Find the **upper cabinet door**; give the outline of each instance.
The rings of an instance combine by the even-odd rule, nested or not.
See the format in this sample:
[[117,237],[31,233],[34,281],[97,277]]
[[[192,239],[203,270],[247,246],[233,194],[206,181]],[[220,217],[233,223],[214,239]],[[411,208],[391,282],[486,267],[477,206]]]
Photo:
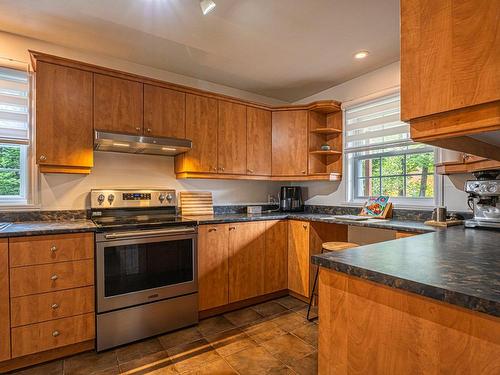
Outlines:
[[499,63],[500,35],[498,1],[484,0],[447,0],[433,1],[401,0],[401,116],[404,121],[416,118],[480,104],[500,100],[500,82]]
[[143,130],[143,84],[138,82],[123,79],[99,74],[94,74],[94,128],[97,130],[130,134],[142,134]]
[[182,138],[186,138],[185,115],[185,94],[181,92],[146,84],[144,86],[144,134],[154,136],[163,137]]
[[37,161],[42,172],[83,173],[89,173],[93,163],[92,101],[92,73],[86,71],[38,61],[36,68],[36,145]]
[[176,173],[190,172],[217,173],[217,100],[202,96],[190,94],[186,94],[186,138],[192,140],[192,149],[187,152],[176,157]]
[[246,157],[247,153],[246,148],[247,144],[246,133],[246,106],[244,105],[218,100],[218,165],[219,173],[236,174],[246,174]]
[[272,116],[270,111],[251,107],[247,107],[247,174],[252,175],[271,175],[271,160],[272,138]]
[[273,112],[272,117],[272,176],[302,176],[307,174],[308,160],[308,112],[304,110],[284,111]]

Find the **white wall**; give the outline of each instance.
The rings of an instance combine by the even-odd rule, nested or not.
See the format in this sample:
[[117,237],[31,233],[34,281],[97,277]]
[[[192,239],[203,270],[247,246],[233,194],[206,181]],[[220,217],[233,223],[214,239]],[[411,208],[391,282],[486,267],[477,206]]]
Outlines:
[[[400,85],[400,66],[399,61],[391,64],[311,96],[300,100],[298,103],[306,103],[317,100],[334,99],[345,102],[371,96],[380,92],[387,91],[395,88]],[[341,205],[346,204],[346,180],[345,178],[340,182],[312,182],[299,184],[304,188],[307,204],[322,205]],[[468,209],[466,202],[467,193],[463,192],[464,181],[472,177],[472,175],[454,175],[456,176],[444,177],[444,204],[451,210],[467,211]],[[442,150],[441,155],[441,161],[457,160],[457,153],[453,151]]]
[[[153,187],[174,188],[178,190],[208,190],[213,192],[215,204],[267,203],[267,194],[278,194],[280,183],[251,181],[193,180],[176,180],[174,174],[173,157],[119,154],[115,153],[95,153],[95,166],[89,176],[54,174],[47,174],[39,176],[39,201],[43,210],[71,209],[83,209],[89,206],[88,193],[92,188],[106,188],[129,187],[144,188]],[[0,57],[29,62],[28,49],[39,51],[159,79],[267,104],[283,104],[283,102],[240,90],[185,76],[104,56],[92,55],[76,50],[71,50],[51,44],[2,32],[0,32]]]

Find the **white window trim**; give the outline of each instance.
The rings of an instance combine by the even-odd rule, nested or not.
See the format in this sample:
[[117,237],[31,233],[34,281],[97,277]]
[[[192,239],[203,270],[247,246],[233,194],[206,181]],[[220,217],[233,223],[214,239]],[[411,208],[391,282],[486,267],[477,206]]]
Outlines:
[[[443,178],[435,173],[434,176],[434,197],[429,199],[421,198],[412,198],[390,197],[390,202],[392,202],[395,208],[404,209],[410,209],[427,211],[431,208],[439,204],[437,203],[443,201],[443,194],[442,190],[443,182]],[[346,120],[345,111],[353,107],[360,105],[365,102],[376,100],[387,96],[395,94],[400,92],[400,86],[394,86],[368,95],[347,101],[342,104],[343,124],[343,151],[346,146]],[[345,150],[343,157],[343,165],[345,188],[345,201],[340,203],[343,206],[357,206],[361,207],[366,203],[366,199],[357,199],[353,197],[353,174],[352,167],[349,162]],[[441,162],[442,154],[439,149],[434,147],[434,158],[435,164]]]
[[34,107],[34,102],[35,98],[34,91],[34,75],[30,65],[28,63],[16,60],[0,57],[0,65],[10,68],[21,70],[19,66],[27,67],[29,96],[28,109],[28,129],[29,141],[25,156],[21,161],[21,168],[25,168],[25,173],[23,174],[24,182],[24,193],[25,199],[4,199],[0,200],[0,211],[20,211],[37,209],[41,209],[39,189],[39,176],[38,169],[35,158],[35,145]]

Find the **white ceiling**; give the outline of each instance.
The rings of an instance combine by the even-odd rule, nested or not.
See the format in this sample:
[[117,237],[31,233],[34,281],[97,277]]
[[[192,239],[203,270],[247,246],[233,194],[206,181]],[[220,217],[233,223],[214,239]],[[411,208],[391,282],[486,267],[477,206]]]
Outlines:
[[[0,29],[6,31],[77,49],[106,55],[174,72],[290,102],[303,98],[395,61],[399,60],[399,0],[216,0],[217,6],[215,11],[206,16],[202,16],[198,0],[0,0]],[[371,51],[366,60],[353,60],[353,53],[363,49]]]

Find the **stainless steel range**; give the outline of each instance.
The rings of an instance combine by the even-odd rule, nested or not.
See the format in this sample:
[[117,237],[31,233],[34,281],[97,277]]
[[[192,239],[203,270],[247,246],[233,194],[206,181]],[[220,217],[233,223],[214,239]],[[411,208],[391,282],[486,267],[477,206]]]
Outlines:
[[195,221],[186,220],[176,215],[176,198],[174,190],[91,190],[91,213],[93,222],[97,225],[96,244],[96,291],[97,313],[97,350],[99,351],[197,323],[198,319],[197,272],[197,227]]

